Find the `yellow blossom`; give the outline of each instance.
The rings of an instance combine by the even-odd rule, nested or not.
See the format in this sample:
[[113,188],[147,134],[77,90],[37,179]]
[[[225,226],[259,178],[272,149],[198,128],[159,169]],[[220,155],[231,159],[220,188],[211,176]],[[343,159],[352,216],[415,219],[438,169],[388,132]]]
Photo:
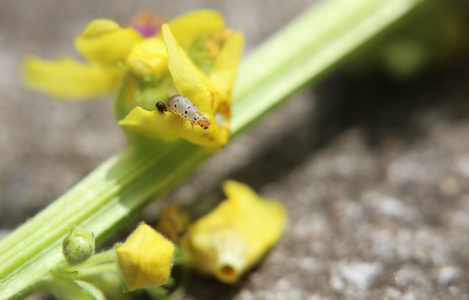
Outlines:
[[133,28],[121,28],[116,22],[105,19],[98,19],[91,22],[82,33],[75,41],[75,46],[80,53],[91,62],[102,65],[114,65],[116,61],[124,60],[133,45],[139,42],[143,39]]
[[142,40],[138,33],[131,28],[120,28],[118,24],[110,20],[100,19],[91,22],[76,40],[75,45],[80,53],[89,60],[89,63],[83,63],[67,57],[51,61],[47,61],[31,56],[25,62],[25,78],[28,85],[53,97],[63,99],[77,99],[81,100],[89,97],[100,96],[111,93],[116,87],[122,75],[122,70],[117,66],[117,62],[125,58],[133,45]]
[[[116,111],[121,119],[119,124],[139,134],[157,139],[170,140],[182,138],[211,150],[218,150],[226,144],[229,136],[229,125],[231,101],[231,91],[243,44],[243,35],[224,28],[224,21],[219,13],[209,10],[199,10],[184,15],[162,25],[162,30],[157,34],[156,22],[150,24],[152,34],[148,34],[145,25],[140,23],[152,18],[139,19],[138,27],[146,30],[140,34],[133,28],[122,28],[113,21],[105,19],[95,20],[89,24],[75,42],[76,48],[89,63],[84,63],[68,58],[64,58],[53,61],[46,61],[33,57],[26,60],[25,67],[26,80],[30,86],[58,98],[81,99],[115,91],[119,82],[123,85],[117,98]],[[195,126],[188,120],[173,112],[159,113],[154,105],[160,101],[167,104],[170,97],[179,94],[189,99],[207,119],[210,125],[205,129]],[[154,99],[143,96],[151,94],[159,96]]]
[[104,67],[99,65],[82,63],[67,57],[60,58],[53,61],[42,60],[30,55],[25,61],[26,77],[29,87],[39,90],[54,98],[83,100],[88,97],[105,95],[111,93],[115,88],[121,76],[121,71],[117,68]]
[[[242,35],[238,33],[234,34],[226,40],[223,47],[220,51],[208,76],[198,69],[179,44],[172,32],[170,25],[165,24],[162,28],[162,33],[167,50],[167,63],[177,92],[183,96],[188,98],[209,121],[210,125],[208,129],[204,129],[198,126],[194,126],[189,122],[184,120],[179,116],[170,112],[161,113],[155,110],[149,111],[136,106],[119,124],[131,129],[145,136],[169,140],[181,137],[210,149],[218,150],[227,143],[229,135],[229,123],[231,100],[230,94],[238,63],[243,41]],[[219,122],[216,118],[217,114],[223,115],[224,121]]]
[[280,237],[286,221],[286,211],[280,202],[260,197],[249,186],[233,181],[226,181],[223,188],[228,198],[220,204],[211,212],[197,221],[189,227],[186,243],[182,246],[192,254],[191,264],[202,272],[213,275],[224,282],[233,283],[237,281],[239,277],[261,259],[264,254]]
[[148,225],[141,223],[138,227],[129,237],[123,245],[116,247],[116,251],[119,267],[126,286],[129,290],[133,290],[144,287],[160,286],[166,283],[170,275],[173,261],[174,249],[174,245]]

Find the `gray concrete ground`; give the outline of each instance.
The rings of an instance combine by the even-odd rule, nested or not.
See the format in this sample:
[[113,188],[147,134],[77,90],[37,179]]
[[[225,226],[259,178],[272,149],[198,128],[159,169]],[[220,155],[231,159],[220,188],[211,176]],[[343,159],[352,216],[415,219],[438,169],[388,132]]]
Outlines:
[[[466,268],[469,264],[469,100],[469,63],[462,62],[437,70],[431,70],[404,86],[393,83],[385,76],[359,77],[345,68],[311,90],[302,91],[244,135],[240,136],[162,202],[180,201],[198,213],[222,198],[219,185],[226,177],[248,183],[263,195],[282,200],[289,212],[289,222],[281,242],[273,248],[263,262],[235,286],[226,286],[211,279],[195,277],[184,299],[306,299],[310,300],[343,299],[469,299]],[[0,1],[0,97],[0,235],[12,229],[66,191],[102,161],[122,147],[123,138],[113,121],[108,101],[72,103],[54,102],[41,95],[25,90],[20,83],[21,60],[26,54],[33,53],[50,58],[66,53],[74,53],[72,39],[90,19],[103,16],[125,21],[139,8],[151,7],[158,12],[171,16],[192,8],[209,7],[221,10],[233,27],[245,30],[249,50],[307,7],[310,1],[198,1],[173,3],[142,1],[96,2],[30,1]],[[154,221],[162,204],[154,204],[144,211],[143,218]]]

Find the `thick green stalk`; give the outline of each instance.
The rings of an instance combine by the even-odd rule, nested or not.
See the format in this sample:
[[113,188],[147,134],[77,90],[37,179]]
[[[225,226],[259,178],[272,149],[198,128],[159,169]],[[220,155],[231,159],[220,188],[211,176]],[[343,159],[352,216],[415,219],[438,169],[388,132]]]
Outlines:
[[[135,145],[109,159],[64,195],[0,242],[0,299],[18,298],[41,280],[51,280],[50,270],[62,263],[61,242],[70,226],[78,225],[94,232],[99,242],[138,210],[148,203],[149,199],[163,195],[185,178],[209,156],[200,148],[182,140],[170,143],[156,145],[152,143]],[[310,10],[261,46],[243,62],[234,91],[234,99],[232,123],[232,133],[236,135],[299,88],[318,78],[361,46],[421,5],[435,0],[364,0],[360,1],[340,0],[329,0]]]

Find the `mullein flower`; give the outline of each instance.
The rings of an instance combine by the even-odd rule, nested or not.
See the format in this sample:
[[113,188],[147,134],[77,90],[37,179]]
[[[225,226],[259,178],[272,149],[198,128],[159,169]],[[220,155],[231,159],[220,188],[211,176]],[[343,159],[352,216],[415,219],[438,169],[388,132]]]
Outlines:
[[[46,61],[31,57],[26,60],[26,80],[30,86],[57,98],[81,99],[117,91],[119,83],[123,85],[117,98],[119,124],[137,133],[148,137],[166,140],[181,138],[210,149],[218,150],[227,142],[229,134],[229,125],[231,101],[231,88],[234,80],[243,42],[242,34],[226,29],[222,17],[214,11],[200,10],[182,16],[163,25],[160,31],[153,22],[148,28],[140,20],[135,28],[122,28],[114,21],[102,19],[91,22],[76,40],[75,45],[79,52],[87,59],[88,63],[79,62],[69,58],[63,58],[53,61]],[[207,129],[199,127],[175,113],[157,111],[155,105],[158,101],[167,104],[169,98],[178,94],[188,98],[208,120],[210,125]]]
[[[239,54],[241,42],[241,34],[235,35],[229,40],[225,42],[225,46],[220,52],[218,58],[215,62],[211,72],[207,76],[195,66],[186,53],[182,50],[168,25],[163,25],[162,31],[168,54],[168,60],[167,65],[171,74],[177,93],[188,98],[209,121],[210,125],[208,129],[202,128],[182,119],[179,115],[169,112],[162,113],[156,110],[149,111],[141,107],[136,107],[118,123],[146,136],[162,139],[171,140],[177,137],[182,137],[196,144],[202,145],[208,148],[218,148],[226,144],[229,136],[229,126],[228,122],[230,115],[229,109],[231,105],[229,94],[234,77],[235,69],[229,59],[233,51]],[[231,82],[223,87],[223,84],[216,85],[216,81]],[[218,113],[225,119],[221,122],[215,118]],[[233,65],[236,67],[237,61]]]
[[33,88],[43,92],[54,98],[82,100],[90,97],[108,94],[115,90],[122,76],[122,70],[118,67],[117,63],[125,58],[133,45],[144,39],[134,29],[130,28],[123,29],[113,21],[105,19],[99,19],[91,22],[75,41],[75,46],[82,56],[90,62],[85,63],[66,57],[51,61],[46,61],[32,56],[27,58],[25,64],[25,78],[28,85]]
[[228,198],[221,203],[210,213],[189,226],[186,238],[181,244],[191,255],[190,264],[202,272],[216,276],[219,280],[229,283],[234,283],[247,271],[262,258],[265,253],[280,237],[286,222],[286,211],[280,202],[260,197],[249,186],[233,181],[226,181],[223,189]]
[[173,244],[148,225],[141,223],[138,227],[123,244],[116,247],[116,254],[119,267],[125,284],[128,290],[133,290],[144,287],[159,286],[164,285],[169,278],[172,268],[174,252],[175,249]]

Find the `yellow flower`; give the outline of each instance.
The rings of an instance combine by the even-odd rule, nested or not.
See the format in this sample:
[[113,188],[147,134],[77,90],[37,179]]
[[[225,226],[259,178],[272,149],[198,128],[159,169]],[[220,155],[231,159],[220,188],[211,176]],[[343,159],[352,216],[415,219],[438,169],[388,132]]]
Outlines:
[[[116,101],[121,125],[145,136],[166,140],[182,138],[211,150],[217,150],[226,144],[229,136],[229,124],[231,101],[231,90],[243,44],[243,34],[225,29],[223,18],[216,12],[208,10],[200,10],[186,14],[164,25],[159,33],[146,38],[132,28],[122,28],[114,21],[102,19],[91,22],[76,40],[75,45],[78,50],[90,63],[84,63],[68,58],[63,58],[53,61],[46,61],[33,57],[27,59],[25,65],[26,82],[32,87],[58,98],[79,99],[109,93],[116,90],[119,81],[124,85]],[[159,113],[154,105],[160,101],[166,104],[170,97],[178,94],[189,99],[207,119],[210,125],[205,129],[193,125],[190,121],[175,113],[169,112]],[[158,97],[147,97],[151,94]]]
[[91,22],[76,40],[75,45],[78,50],[91,63],[83,63],[66,57],[51,61],[45,61],[32,56],[25,60],[25,79],[29,86],[40,91],[44,92],[53,97],[63,99],[83,99],[88,97],[105,95],[111,93],[116,87],[122,75],[121,69],[117,66],[117,62],[125,58],[133,45],[141,41],[142,37],[132,28],[120,28],[118,24],[110,20],[100,19]]
[[129,290],[133,290],[144,287],[160,286],[166,283],[170,275],[173,261],[174,249],[174,245],[169,241],[149,226],[142,222],[138,227],[129,237],[124,244],[116,248],[117,257],[119,268],[121,272],[126,286]]
[[[235,75],[243,42],[243,36],[239,33],[233,34],[225,40],[213,63],[214,64],[207,76],[198,68],[179,44],[178,40],[185,44],[190,38],[190,34],[181,35],[181,39],[176,38],[172,31],[173,25],[164,24],[162,28],[162,34],[167,51],[167,65],[177,92],[183,96],[188,98],[209,121],[210,125],[208,129],[204,129],[198,126],[194,126],[188,121],[183,120],[179,115],[169,112],[162,113],[155,110],[147,110],[141,107],[135,107],[119,124],[131,129],[145,136],[166,140],[170,140],[180,137],[209,149],[218,150],[227,143],[229,135],[229,124],[231,101],[231,89]],[[158,75],[158,68],[161,72],[162,67],[152,67],[148,66],[146,74],[153,72]],[[218,121],[217,115],[223,117],[225,121]],[[178,22],[176,28],[180,31],[178,26],[183,26]],[[186,26],[192,29],[193,26]]]
[[104,95],[108,94],[113,91],[121,76],[121,72],[116,68],[109,68],[93,64],[85,64],[66,57],[61,58],[53,61],[47,61],[31,56],[25,60],[26,68],[26,77],[29,87],[39,90],[55,98],[80,100],[88,97]]
[[261,259],[264,254],[280,237],[286,221],[286,211],[280,202],[262,198],[246,185],[233,181],[226,181],[223,187],[228,199],[224,201],[210,213],[197,221],[189,227],[187,239],[184,247],[192,254],[191,264],[202,272],[213,275],[222,281],[230,283],[236,282],[240,276]]

